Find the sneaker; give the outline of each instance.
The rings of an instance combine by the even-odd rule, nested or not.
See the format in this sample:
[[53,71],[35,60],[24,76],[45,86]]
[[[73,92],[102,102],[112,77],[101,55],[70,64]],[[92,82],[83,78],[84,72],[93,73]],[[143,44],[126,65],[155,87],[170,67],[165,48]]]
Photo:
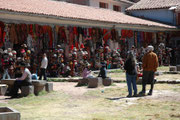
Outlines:
[[132,95],[127,95],[127,99],[128,98],[132,97]]

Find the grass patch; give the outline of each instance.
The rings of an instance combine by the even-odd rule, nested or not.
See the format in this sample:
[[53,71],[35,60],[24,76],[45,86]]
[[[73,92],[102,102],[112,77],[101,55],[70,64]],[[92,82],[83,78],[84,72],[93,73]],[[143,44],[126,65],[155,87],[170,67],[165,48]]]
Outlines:
[[157,71],[161,71],[166,72],[164,71],[168,72],[169,70],[169,66],[161,66],[157,68]]
[[121,73],[125,72],[121,69],[117,69],[117,70],[108,71],[108,73]]
[[67,79],[57,78],[50,78],[46,80],[49,82],[67,82],[68,80]]

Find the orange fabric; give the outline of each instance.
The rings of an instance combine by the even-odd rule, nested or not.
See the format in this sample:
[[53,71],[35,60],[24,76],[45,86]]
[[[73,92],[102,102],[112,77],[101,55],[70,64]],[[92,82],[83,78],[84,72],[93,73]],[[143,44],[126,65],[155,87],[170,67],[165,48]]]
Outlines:
[[157,67],[159,66],[158,63],[158,59],[157,55],[153,52],[149,52],[145,54],[143,58],[143,65],[142,66],[144,71],[155,71],[153,72],[157,71]]

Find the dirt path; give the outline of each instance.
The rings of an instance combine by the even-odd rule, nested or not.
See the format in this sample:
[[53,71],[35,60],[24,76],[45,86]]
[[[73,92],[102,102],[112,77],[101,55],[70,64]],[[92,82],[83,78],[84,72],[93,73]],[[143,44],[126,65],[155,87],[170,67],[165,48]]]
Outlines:
[[110,88],[121,87],[121,88],[126,86],[126,85],[125,83],[121,84],[116,84],[116,86],[103,87],[93,88],[94,89],[90,88],[87,88],[87,86],[76,87],[77,83],[75,82],[53,82],[54,91],[62,91],[66,93],[67,94],[74,96],[81,96],[85,93],[90,90],[94,90],[101,89]]

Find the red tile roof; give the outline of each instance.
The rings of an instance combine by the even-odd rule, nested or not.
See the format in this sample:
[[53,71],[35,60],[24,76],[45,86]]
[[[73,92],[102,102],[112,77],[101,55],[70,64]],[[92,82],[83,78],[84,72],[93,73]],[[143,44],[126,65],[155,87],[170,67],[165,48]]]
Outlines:
[[67,3],[65,2],[61,2],[46,0],[0,0],[0,11],[2,10],[6,10],[11,12],[15,12],[22,13],[26,15],[27,15],[30,13],[31,13],[36,16],[37,15],[44,15],[48,17],[68,18],[72,19],[81,20],[87,20],[104,22],[111,23],[123,24],[138,25],[149,26],[154,27],[171,28],[175,28],[175,27],[159,23],[141,19],[126,15],[122,13],[109,10],[96,8],[85,6]]
[[160,9],[173,7],[178,6],[179,3],[180,5],[180,0],[143,0],[139,1],[138,3],[136,3],[127,9],[127,11],[134,10],[140,10],[155,9]]

